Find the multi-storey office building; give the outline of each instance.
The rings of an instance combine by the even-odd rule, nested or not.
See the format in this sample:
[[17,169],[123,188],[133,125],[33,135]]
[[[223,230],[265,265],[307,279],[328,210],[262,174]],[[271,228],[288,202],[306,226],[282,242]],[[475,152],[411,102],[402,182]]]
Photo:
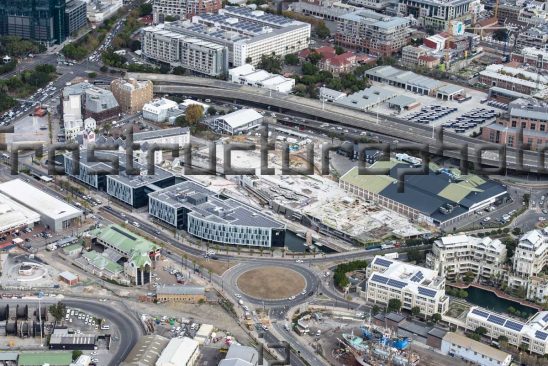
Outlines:
[[444,274],[447,278],[454,279],[469,272],[481,277],[483,280],[494,278],[501,275],[504,270],[503,266],[506,260],[506,246],[497,239],[494,240],[488,237],[480,238],[464,235],[457,235],[453,236],[447,236],[435,241],[432,247],[432,252],[427,255],[427,263],[428,267],[440,273]]
[[166,17],[170,17],[181,20],[189,18],[195,15],[217,12],[222,6],[222,2],[219,0],[154,0],[153,5],[153,22],[156,24],[165,22]]
[[521,321],[510,318],[504,315],[498,314],[479,307],[472,307],[466,316],[466,328],[470,331],[474,331],[479,327],[484,327],[487,331],[486,335],[494,340],[498,340],[500,336],[504,336],[508,338],[508,343],[520,348],[526,345],[529,352],[542,356],[548,353],[548,312],[544,311],[538,312],[535,316],[525,323]]
[[473,12],[479,1],[475,0],[450,0],[446,1],[440,0],[398,0],[398,12],[405,16],[412,15],[422,26],[439,30],[448,30],[449,22],[458,20],[467,23],[471,21]]
[[212,76],[224,75],[228,70],[228,49],[223,45],[196,38],[167,29],[162,25],[157,26],[144,28],[142,35],[142,52],[145,57],[174,66],[181,66],[196,72]]
[[80,0],[69,0],[66,4],[65,14],[66,18],[65,24],[66,26],[66,35],[69,36],[77,33],[80,29],[84,28],[87,24],[87,8],[86,3]]
[[[511,147],[516,147],[520,144],[527,145],[529,150],[537,150],[543,147],[545,143],[548,143],[548,104],[532,98],[520,98],[509,103],[508,112],[497,119],[497,122],[487,126],[482,129],[482,139],[493,143],[504,144]],[[520,128],[523,134],[523,141],[518,141]]]
[[156,166],[154,175],[147,175],[147,167],[136,162],[133,163],[133,168],[140,172],[139,174],[128,174],[126,167],[126,154],[114,153],[95,152],[96,156],[101,159],[118,159],[119,163],[119,170],[117,175],[105,175],[104,171],[112,171],[114,165],[109,162],[88,162],[87,151],[80,151],[79,174],[77,175],[73,174],[72,167],[74,162],[69,153],[65,155],[64,164],[66,174],[96,189],[105,191],[111,196],[135,208],[139,208],[147,205],[148,201],[148,194],[158,189],[167,187],[175,183],[175,177],[170,173]]
[[136,79],[130,78],[128,80],[120,79],[116,79],[111,82],[111,91],[121,107],[122,111],[131,114],[141,111],[144,105],[153,99],[153,83],[149,80],[137,81]]
[[397,299],[401,301],[403,309],[410,310],[417,305],[420,308],[422,315],[431,316],[436,313],[443,314],[448,310],[449,304],[449,299],[445,294],[445,279],[435,271],[425,268],[394,260],[381,256],[376,256],[367,269],[367,279],[365,288],[362,293],[365,297],[367,301],[375,303],[388,304],[390,299]]
[[409,41],[411,20],[405,18],[391,17],[368,10],[361,10],[349,14],[343,15],[337,25],[336,39],[339,44],[373,54],[381,56],[389,56],[400,51]]
[[191,181],[186,181],[156,192],[149,194],[149,214],[169,225],[202,239],[219,243],[262,247],[283,246],[285,238],[285,225],[272,219],[253,208],[231,198],[223,198],[199,184]]
[[25,39],[31,39],[47,45],[62,43],[66,38],[67,34],[66,17],[65,12],[66,0],[0,0],[0,35],[18,36]]

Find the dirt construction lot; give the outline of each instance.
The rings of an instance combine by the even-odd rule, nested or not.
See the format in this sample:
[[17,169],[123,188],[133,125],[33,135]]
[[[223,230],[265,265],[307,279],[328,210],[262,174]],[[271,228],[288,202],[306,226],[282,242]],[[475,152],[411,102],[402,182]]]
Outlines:
[[276,299],[288,298],[289,296],[296,295],[304,289],[306,284],[304,277],[295,271],[286,268],[271,266],[261,268],[253,269],[242,274],[237,281],[237,285],[242,292],[252,297],[256,298],[273,300]]

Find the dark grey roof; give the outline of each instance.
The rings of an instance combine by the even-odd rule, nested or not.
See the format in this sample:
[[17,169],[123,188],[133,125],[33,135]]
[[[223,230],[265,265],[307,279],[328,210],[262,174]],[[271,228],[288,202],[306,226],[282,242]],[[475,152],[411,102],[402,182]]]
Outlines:
[[165,137],[174,136],[185,134],[189,132],[189,127],[174,127],[176,128],[162,129],[149,131],[134,133],[133,140],[136,141],[141,141],[159,138]]
[[387,314],[386,315],[386,319],[399,323],[406,319],[406,317],[401,314],[400,314],[392,312]]
[[226,355],[225,359],[240,359],[255,365],[258,363],[258,359],[259,355],[257,351],[252,347],[233,344],[230,347]]
[[428,329],[427,327],[417,323],[411,321],[405,320],[398,325],[398,333],[400,333],[400,331],[404,331],[414,335],[420,336],[424,338],[427,338],[428,333]]
[[428,335],[438,338],[442,339],[445,335],[448,332],[445,330],[440,328],[434,327],[428,333]]

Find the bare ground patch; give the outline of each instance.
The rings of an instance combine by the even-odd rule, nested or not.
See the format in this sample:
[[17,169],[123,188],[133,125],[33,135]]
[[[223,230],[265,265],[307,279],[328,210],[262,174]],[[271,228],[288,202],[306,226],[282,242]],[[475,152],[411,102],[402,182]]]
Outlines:
[[284,267],[269,266],[261,268],[253,269],[244,273],[238,278],[237,283],[240,290],[251,297],[263,299],[277,299],[286,298],[290,296],[295,295],[302,291],[305,287],[306,283],[302,275],[295,271]]

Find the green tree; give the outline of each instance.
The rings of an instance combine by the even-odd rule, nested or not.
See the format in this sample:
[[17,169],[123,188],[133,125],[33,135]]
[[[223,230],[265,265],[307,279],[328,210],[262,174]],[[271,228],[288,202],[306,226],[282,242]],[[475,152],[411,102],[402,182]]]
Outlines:
[[459,289],[457,295],[460,298],[467,298],[468,296],[468,295],[467,291],[463,289]]
[[378,314],[381,310],[379,306],[377,305],[373,305],[372,310],[371,308],[371,312],[373,316]]
[[493,33],[492,38],[498,41],[499,41],[503,42],[507,40],[508,36],[508,33],[506,29],[496,29]]
[[302,66],[302,71],[304,75],[314,75],[318,73],[318,67],[313,64],[309,62],[305,62]]
[[298,65],[299,63],[299,58],[294,54],[287,54],[286,56],[285,54],[284,60],[285,64],[290,65]]
[[84,353],[80,350],[73,350],[72,353],[72,360],[75,361]]
[[185,75],[186,71],[186,69],[180,66],[175,66],[172,72],[175,75]]
[[443,316],[439,313],[434,313],[436,314],[433,314],[431,318],[432,322],[436,323],[440,321],[441,321],[442,317]]
[[55,324],[64,318],[66,314],[66,307],[64,303],[60,302],[56,303],[58,304],[53,304],[49,306],[48,311],[49,309],[49,312],[55,320]]
[[408,260],[412,262],[419,262],[423,260],[425,256],[419,250],[415,248],[411,248],[406,252]]
[[189,125],[196,125],[202,118],[204,114],[204,109],[201,105],[195,104],[190,104],[185,111],[185,119]]
[[483,336],[487,334],[487,329],[485,327],[479,326],[481,327],[477,327],[474,332],[479,335],[482,336]]
[[508,337],[504,335],[500,335],[498,338],[498,342],[501,348],[503,349],[507,347],[508,343]]
[[150,3],[144,3],[139,6],[139,16],[144,16],[151,15],[152,13],[152,4]]
[[134,52],[141,49],[142,45],[140,41],[138,40],[131,40],[129,47],[132,52]]
[[100,71],[104,73],[107,72],[108,72],[108,67],[104,65],[100,67]]
[[317,65],[320,60],[322,59],[322,55],[321,54],[314,51],[309,54],[306,59],[311,63],[314,65]]
[[392,298],[394,299],[389,299],[388,303],[387,312],[399,312],[401,308],[402,304],[400,300],[398,299]]
[[212,116],[217,114],[217,110],[214,106],[210,106],[207,111],[208,114]]
[[316,27],[315,32],[318,37],[323,39],[328,38],[331,34],[330,30],[329,29],[322,20]]
[[414,306],[411,310],[412,315],[415,316],[419,315],[420,313],[420,307],[416,306]]
[[340,46],[336,46],[335,49],[336,54],[339,55],[343,54],[346,51]]
[[87,73],[88,78],[92,79],[96,77],[97,75],[98,74],[94,72],[91,72]]
[[261,69],[265,70],[271,73],[275,73],[277,74],[281,73],[283,64],[281,57],[277,55],[273,54],[269,55],[265,55],[263,54],[259,63],[257,67]]
[[248,56],[247,58],[246,56],[245,62],[248,64],[252,63],[252,58]]
[[513,314],[517,311],[516,310],[514,307],[511,306],[507,308],[507,312],[511,314]]

